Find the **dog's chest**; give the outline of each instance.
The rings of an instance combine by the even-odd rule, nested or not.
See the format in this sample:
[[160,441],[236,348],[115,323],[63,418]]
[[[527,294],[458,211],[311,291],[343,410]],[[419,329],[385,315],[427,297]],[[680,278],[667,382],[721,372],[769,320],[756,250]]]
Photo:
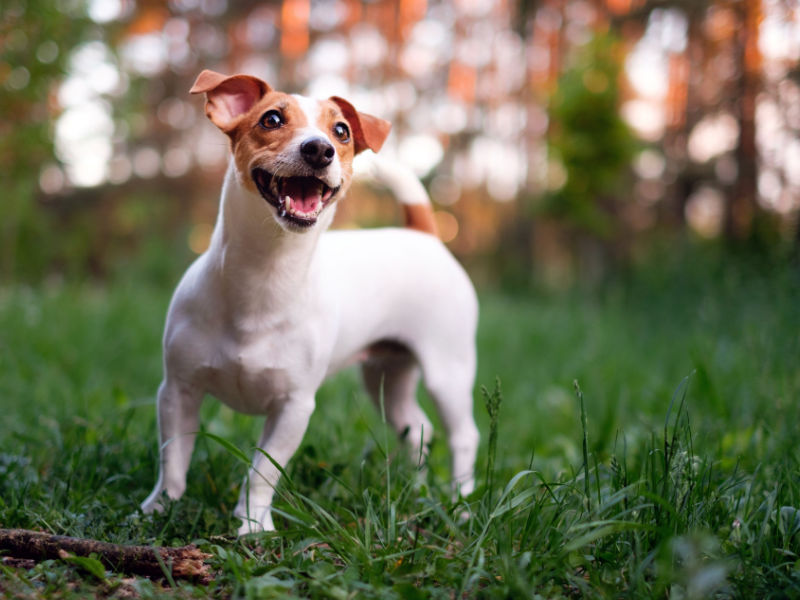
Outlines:
[[205,369],[204,377],[209,392],[221,401],[237,411],[250,414],[264,414],[277,403],[283,402],[306,384],[303,373],[314,372],[313,357],[299,345],[285,343],[280,346],[265,340],[245,345],[230,343],[222,344],[220,350],[210,366]]

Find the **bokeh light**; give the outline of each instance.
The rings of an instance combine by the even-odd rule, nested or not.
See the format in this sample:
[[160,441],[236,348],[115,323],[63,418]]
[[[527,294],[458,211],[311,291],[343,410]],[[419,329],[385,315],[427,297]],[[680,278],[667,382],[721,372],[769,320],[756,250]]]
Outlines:
[[[759,210],[778,223],[776,235],[790,235],[800,214],[800,9],[784,0],[747,0],[739,3],[677,4],[612,0],[560,0],[535,4],[468,0],[390,0],[386,2],[288,0],[274,3],[234,3],[223,0],[90,0],[59,4],[55,13],[75,24],[74,36],[65,29],[41,37],[33,26],[8,27],[1,41],[9,58],[0,60],[0,84],[10,100],[6,111],[38,126],[53,146],[42,158],[14,163],[28,169],[45,206],[91,211],[104,203],[81,203],[81,193],[122,203],[137,185],[175,195],[180,185],[194,226],[213,217],[214,187],[228,161],[227,141],[204,117],[202,99],[187,94],[194,78],[202,68],[256,74],[277,88],[321,97],[344,95],[361,110],[392,121],[393,129],[383,151],[422,177],[435,202],[455,218],[453,249],[477,252],[508,240],[521,240],[529,246],[516,251],[537,254],[535,238],[551,220],[610,242],[611,230],[622,239],[682,226],[703,236],[748,235]],[[492,223],[505,232],[527,222],[525,235],[486,234],[487,211],[499,215]],[[8,22],[34,22],[21,3],[7,10]],[[381,197],[366,190],[361,205],[367,214],[389,219],[382,211],[364,208]],[[173,229],[179,221],[164,208],[151,208]]]

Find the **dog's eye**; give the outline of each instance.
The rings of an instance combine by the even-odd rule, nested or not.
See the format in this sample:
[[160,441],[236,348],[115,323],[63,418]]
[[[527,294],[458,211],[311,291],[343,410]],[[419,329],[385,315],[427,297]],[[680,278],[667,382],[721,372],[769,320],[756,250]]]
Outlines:
[[265,129],[271,130],[272,129],[276,129],[282,126],[285,122],[281,113],[277,110],[269,110],[261,117],[259,124]]
[[337,122],[333,128],[333,132],[337,139],[341,142],[345,143],[349,141],[350,137],[350,131],[347,125],[342,122]]

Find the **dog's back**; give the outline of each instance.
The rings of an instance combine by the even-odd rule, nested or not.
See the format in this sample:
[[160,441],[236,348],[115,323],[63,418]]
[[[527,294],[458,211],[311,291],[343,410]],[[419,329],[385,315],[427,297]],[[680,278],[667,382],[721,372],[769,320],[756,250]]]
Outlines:
[[455,354],[473,348],[478,311],[476,294],[467,274],[438,238],[414,230],[398,228],[382,228],[365,230],[329,232],[322,236],[319,247],[320,274],[325,280],[323,289],[334,290],[331,309],[339,312],[340,331],[337,336],[335,364],[346,359],[348,354],[358,350],[358,339],[391,340],[401,342],[416,353],[425,345],[448,347]]

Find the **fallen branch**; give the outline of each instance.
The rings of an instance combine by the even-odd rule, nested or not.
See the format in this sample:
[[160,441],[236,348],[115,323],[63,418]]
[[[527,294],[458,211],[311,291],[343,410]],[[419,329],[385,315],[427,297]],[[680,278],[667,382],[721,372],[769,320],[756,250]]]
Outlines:
[[190,545],[176,548],[145,546],[126,546],[94,540],[55,535],[20,529],[0,529],[0,551],[7,551],[9,555],[17,559],[45,560],[62,558],[65,552],[84,557],[94,554],[111,570],[151,577],[166,577],[190,579],[205,583],[211,580],[211,575],[205,561],[210,555],[201,551],[194,545]]

